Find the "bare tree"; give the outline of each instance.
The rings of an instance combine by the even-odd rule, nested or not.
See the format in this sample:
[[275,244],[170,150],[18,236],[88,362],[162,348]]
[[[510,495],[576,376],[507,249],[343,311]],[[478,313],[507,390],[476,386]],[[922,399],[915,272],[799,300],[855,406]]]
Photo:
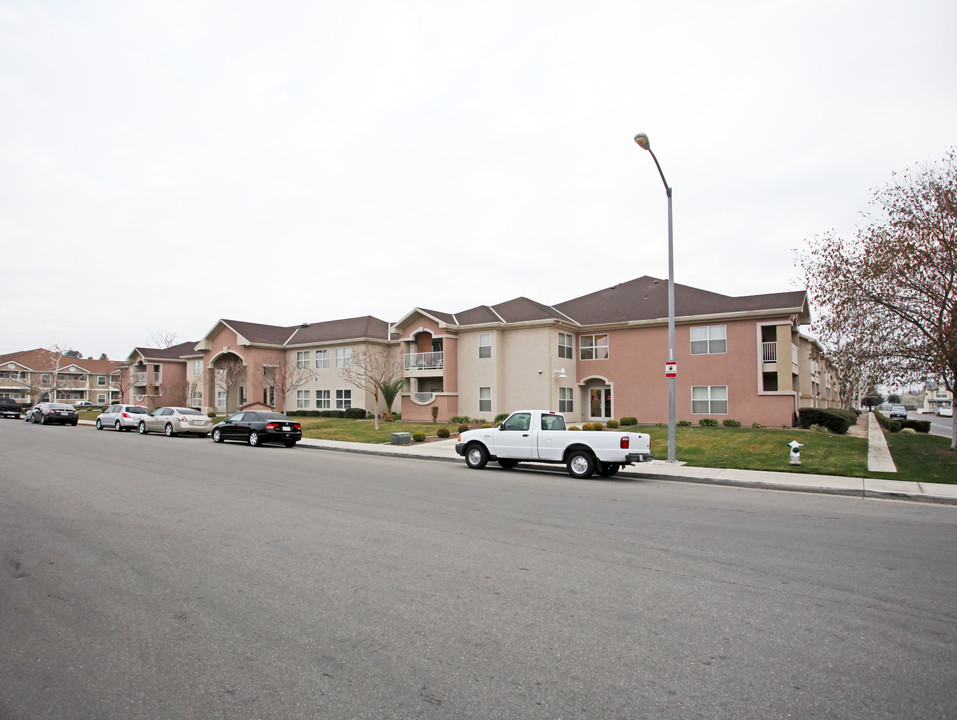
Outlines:
[[314,375],[313,369],[309,367],[299,367],[296,361],[291,361],[284,355],[272,355],[266,358],[261,368],[264,386],[273,385],[276,410],[280,412],[285,412],[287,398],[306,384]]
[[47,359],[40,371],[39,383],[37,385],[40,396],[47,394],[51,401],[58,401],[57,392],[79,387],[83,382],[72,373],[63,373],[62,368],[70,365],[71,356],[67,354],[70,349],[60,345],[54,345],[45,352]]
[[200,383],[194,381],[186,380],[179,381],[173,384],[169,391],[170,400],[177,405],[185,407],[189,407],[196,389]]
[[[127,393],[132,389],[134,380],[131,368],[127,366],[115,368],[110,375],[109,379],[110,391],[115,388],[119,394],[120,402],[125,402],[127,397]],[[112,403],[112,396],[110,399]]]
[[378,407],[382,384],[401,377],[402,366],[398,359],[385,348],[362,348],[351,353],[351,364],[342,371],[348,382],[359,389],[367,392],[373,396],[374,400],[373,415],[375,419],[375,428],[379,429],[378,418]]
[[176,344],[178,337],[175,333],[167,330],[161,330],[154,332],[151,336],[152,347],[163,349],[169,348]]
[[[800,261],[806,276],[809,293],[822,314],[815,326],[823,335],[840,336],[856,354],[882,369],[882,383],[899,383],[932,375],[940,378],[952,393],[957,381],[957,150],[951,149],[939,165],[915,168],[873,193],[872,205],[877,209],[850,242],[830,233],[815,238]],[[954,423],[951,449],[957,451],[957,423]]]
[[215,385],[218,390],[222,390],[226,396],[226,411],[228,415],[231,412],[229,406],[230,390],[245,378],[245,367],[241,360],[235,357],[230,357],[219,360],[215,365]]

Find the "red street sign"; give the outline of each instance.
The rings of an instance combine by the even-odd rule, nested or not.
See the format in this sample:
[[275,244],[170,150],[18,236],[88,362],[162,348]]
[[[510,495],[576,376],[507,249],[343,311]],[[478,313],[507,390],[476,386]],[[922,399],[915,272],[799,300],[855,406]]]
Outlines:
[[677,378],[677,362],[667,362],[665,370],[666,378]]

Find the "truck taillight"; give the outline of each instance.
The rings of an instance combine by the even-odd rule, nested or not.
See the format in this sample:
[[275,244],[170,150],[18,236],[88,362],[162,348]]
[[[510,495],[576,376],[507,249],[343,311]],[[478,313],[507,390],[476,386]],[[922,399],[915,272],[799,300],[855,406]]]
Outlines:
[[630,443],[630,436],[625,435],[620,438],[620,448],[625,450],[629,449]]

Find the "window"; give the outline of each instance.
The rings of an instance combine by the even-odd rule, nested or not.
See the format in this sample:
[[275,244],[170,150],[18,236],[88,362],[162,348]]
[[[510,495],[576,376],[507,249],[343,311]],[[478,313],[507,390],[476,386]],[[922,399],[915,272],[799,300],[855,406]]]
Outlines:
[[609,338],[607,334],[597,334],[595,335],[584,335],[580,337],[580,360],[606,359],[609,357]]
[[160,377],[161,365],[152,365],[153,381],[155,383],[160,383]]
[[310,366],[310,351],[297,351],[296,358],[297,368],[302,369],[308,369]]
[[479,412],[492,412],[491,387],[479,387],[479,403],[478,408]]
[[315,369],[328,369],[330,366],[330,352],[327,348],[326,350],[316,350],[315,355]]
[[524,432],[530,430],[530,423],[531,413],[515,413],[508,418],[501,426],[501,430],[506,431],[519,431]]
[[330,391],[328,390],[315,390],[316,408],[319,409],[331,409]]
[[561,332],[558,333],[558,357],[572,360],[574,351],[574,338],[572,334]]
[[97,404],[103,404],[106,402],[106,398],[105,394],[100,393],[102,394],[97,394]]
[[193,360],[193,375],[201,375],[203,372],[203,360]]
[[566,413],[574,412],[573,392],[573,388],[560,387],[559,390],[559,412]]
[[193,407],[202,407],[203,399],[202,391],[198,388],[195,388],[193,394],[191,403]]
[[690,328],[691,352],[692,355],[703,354],[719,354],[727,352],[726,325],[716,325],[714,326],[699,326]]
[[310,407],[310,392],[307,390],[298,390],[297,392],[296,405],[297,409],[304,409]]
[[217,408],[226,408],[226,392],[223,390],[217,390],[216,405]]
[[491,358],[491,333],[480,333],[478,343],[478,354],[479,358]]
[[41,374],[41,383],[46,385],[50,383],[51,377],[49,374]]
[[343,410],[351,408],[351,390],[336,390],[336,409]]
[[699,414],[728,414],[728,390],[727,386],[694,386],[692,389],[692,413]]
[[351,366],[351,348],[337,348],[335,352],[335,364],[336,368],[347,368]]
[[97,385],[100,386],[105,386],[106,384],[106,380],[105,376],[97,376]]

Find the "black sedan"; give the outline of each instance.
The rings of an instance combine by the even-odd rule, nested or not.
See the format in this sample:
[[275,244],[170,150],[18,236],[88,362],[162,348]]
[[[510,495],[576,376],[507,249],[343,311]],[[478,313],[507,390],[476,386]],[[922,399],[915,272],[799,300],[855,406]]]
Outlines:
[[32,409],[30,419],[32,423],[47,424],[68,424],[76,426],[78,422],[78,412],[73,406],[63,403],[51,403],[45,402],[39,404]]
[[220,443],[226,440],[236,440],[246,442],[253,446],[259,446],[268,443],[279,443],[292,448],[302,437],[301,425],[283,414],[269,411],[241,411],[228,417],[222,422],[212,428],[212,438],[214,442]]

